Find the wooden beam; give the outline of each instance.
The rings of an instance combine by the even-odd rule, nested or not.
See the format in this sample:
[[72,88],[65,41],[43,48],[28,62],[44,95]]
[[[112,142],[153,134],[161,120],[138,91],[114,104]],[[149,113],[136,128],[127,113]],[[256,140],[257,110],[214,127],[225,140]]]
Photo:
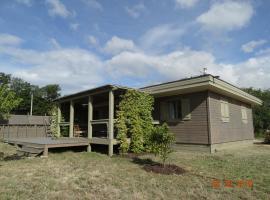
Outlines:
[[[64,96],[63,99],[57,100],[57,102],[64,103],[68,102],[72,100],[75,101],[79,99],[87,98],[90,94],[92,96],[94,95],[105,94],[109,91],[111,90],[109,89],[105,89],[107,90],[104,90],[96,92],[92,92],[87,94],[81,95],[71,97],[67,97],[66,100]],[[115,90],[114,87],[113,90]]]
[[70,101],[70,113],[69,128],[69,137],[71,138],[73,137],[74,127],[74,102],[72,101]]
[[109,117],[108,130],[109,146],[109,151],[108,149],[109,156],[112,156],[113,154],[113,147],[114,131],[114,95],[113,90],[110,90],[109,93]]
[[[93,120],[93,100],[91,96],[89,96],[88,99],[88,139],[92,139],[92,125],[91,121]],[[87,151],[88,149],[88,152],[91,152],[91,145],[89,144]]]
[[61,131],[60,126],[62,116],[61,115],[61,104],[59,104],[61,103],[57,104],[57,134],[60,138],[61,135]]

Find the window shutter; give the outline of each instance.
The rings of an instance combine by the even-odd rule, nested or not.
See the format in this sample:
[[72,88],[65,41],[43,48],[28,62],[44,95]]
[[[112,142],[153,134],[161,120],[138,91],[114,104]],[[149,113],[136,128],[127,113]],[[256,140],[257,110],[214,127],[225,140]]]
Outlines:
[[221,118],[223,122],[228,122],[230,121],[229,117],[230,119],[229,112],[229,104],[227,100],[226,99],[222,99],[220,102],[221,108]]
[[168,116],[169,115],[168,111],[169,113],[168,104],[167,102],[161,102],[160,105],[160,117],[161,121],[165,121],[168,120]]
[[245,123],[249,122],[248,121],[247,114],[247,110],[245,106],[241,106],[242,122]]
[[181,104],[182,118],[184,120],[189,120],[191,119],[190,106],[190,100],[187,98],[185,98],[181,100]]

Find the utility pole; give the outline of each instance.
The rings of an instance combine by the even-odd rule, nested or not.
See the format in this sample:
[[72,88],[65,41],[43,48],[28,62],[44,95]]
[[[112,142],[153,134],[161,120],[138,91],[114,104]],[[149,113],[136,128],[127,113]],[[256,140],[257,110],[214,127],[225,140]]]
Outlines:
[[30,112],[30,116],[32,116],[33,106],[33,92],[31,92],[31,103]]

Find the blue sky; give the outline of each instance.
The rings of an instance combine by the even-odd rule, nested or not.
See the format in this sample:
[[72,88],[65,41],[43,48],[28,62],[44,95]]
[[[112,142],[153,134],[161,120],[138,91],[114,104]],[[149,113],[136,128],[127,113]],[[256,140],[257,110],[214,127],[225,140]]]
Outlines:
[[242,87],[269,88],[270,68],[270,11],[270,1],[256,0],[226,0],[169,0],[165,1],[151,0],[129,1],[121,0],[0,0],[0,71],[6,72],[22,78],[34,84],[43,85],[53,83],[57,83],[61,85],[64,94],[86,89],[108,83],[137,87],[160,82],[174,80],[201,74],[203,67],[207,67],[209,73],[221,76],[221,78]]

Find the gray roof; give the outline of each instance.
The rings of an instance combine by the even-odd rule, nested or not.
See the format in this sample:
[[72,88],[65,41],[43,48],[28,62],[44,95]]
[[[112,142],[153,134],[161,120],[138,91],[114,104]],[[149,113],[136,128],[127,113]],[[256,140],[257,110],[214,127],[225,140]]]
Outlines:
[[121,89],[123,90],[132,89],[124,86],[108,84],[106,85],[101,86],[94,88],[93,88],[86,90],[75,93],[68,95],[63,96],[56,99],[53,101],[58,101],[71,99],[75,97],[91,95],[91,94],[101,91],[106,91],[112,89]]

